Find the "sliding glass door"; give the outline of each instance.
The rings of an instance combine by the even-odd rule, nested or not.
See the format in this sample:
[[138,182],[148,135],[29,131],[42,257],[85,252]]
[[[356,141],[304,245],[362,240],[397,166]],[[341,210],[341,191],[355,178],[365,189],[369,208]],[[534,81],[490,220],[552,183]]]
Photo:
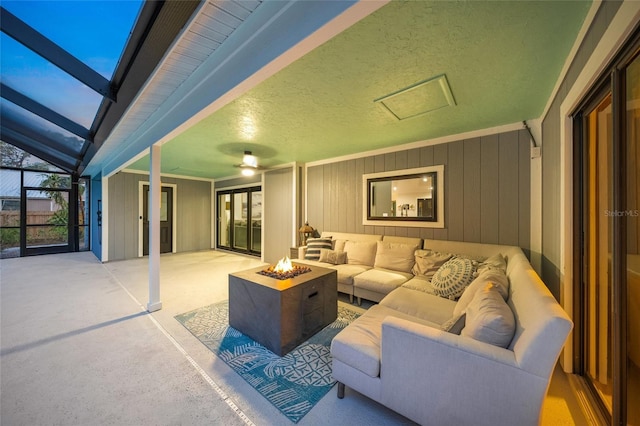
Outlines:
[[582,375],[604,415],[614,424],[640,425],[640,357],[640,35],[636,35],[635,40],[611,67],[574,115],[575,143],[576,232],[575,236],[576,260],[575,314],[577,343],[575,347],[578,374]]
[[221,191],[217,191],[217,247],[254,255],[261,255],[262,214],[262,193],[260,187],[253,187]]
[[584,333],[585,345],[584,352],[585,374],[611,415],[612,409],[612,379],[611,300],[612,278],[611,274],[613,209],[612,198],[612,179],[613,175],[612,158],[612,115],[611,94],[607,93],[586,116],[585,124],[586,148],[585,168],[586,174],[586,183],[583,204],[585,231],[583,272],[585,327]]
[[626,226],[627,235],[626,244],[626,305],[627,337],[626,342],[627,352],[626,356],[627,374],[626,392],[627,396],[627,424],[640,425],[640,273],[640,56],[636,56],[625,71],[626,96],[624,109],[626,125],[626,147],[624,155],[626,159],[626,200],[629,211]]

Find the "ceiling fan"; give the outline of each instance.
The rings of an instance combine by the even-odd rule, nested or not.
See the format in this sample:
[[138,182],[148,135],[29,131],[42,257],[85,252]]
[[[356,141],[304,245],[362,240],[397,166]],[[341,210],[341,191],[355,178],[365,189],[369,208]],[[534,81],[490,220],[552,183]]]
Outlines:
[[235,167],[240,167],[242,175],[247,176],[253,176],[257,170],[263,170],[263,168],[258,165],[258,158],[253,155],[251,151],[244,151],[243,159],[241,164],[235,165]]

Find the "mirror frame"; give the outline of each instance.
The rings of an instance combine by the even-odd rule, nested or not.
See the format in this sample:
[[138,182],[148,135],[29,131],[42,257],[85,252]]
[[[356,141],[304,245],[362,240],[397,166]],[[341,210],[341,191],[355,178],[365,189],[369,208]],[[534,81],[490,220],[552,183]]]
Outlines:
[[[364,174],[362,176],[363,189],[362,194],[363,203],[362,207],[363,215],[363,225],[386,226],[420,227],[429,228],[444,228],[444,165],[433,166],[376,173]],[[370,184],[374,182],[398,179],[417,178],[422,176],[426,173],[436,173],[436,220],[417,217],[373,217],[369,216],[369,207],[371,204],[371,197]]]

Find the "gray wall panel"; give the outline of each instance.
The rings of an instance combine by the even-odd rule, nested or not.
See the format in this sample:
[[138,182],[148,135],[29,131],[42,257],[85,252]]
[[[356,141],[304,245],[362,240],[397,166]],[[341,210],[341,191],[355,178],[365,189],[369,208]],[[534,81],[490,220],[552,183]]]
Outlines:
[[[500,215],[502,205],[500,201],[501,187],[503,178],[513,178],[513,169],[502,170],[500,162],[502,158],[501,145],[500,141],[504,135],[494,135],[481,138],[480,165],[481,172],[480,181],[480,188],[481,198],[479,211],[480,221],[480,241],[495,244],[499,243],[499,237],[500,229],[505,225],[501,222],[504,218]],[[517,143],[514,143],[514,148],[517,149]],[[517,133],[509,133],[515,135]]]
[[420,162],[420,148],[418,148],[407,151],[407,168],[416,168],[421,167]]
[[[133,173],[120,172],[109,178],[109,260],[120,260],[138,257],[139,233],[139,181],[149,182],[148,175]],[[200,250],[211,248],[211,184],[207,182],[174,178],[162,177],[160,181],[164,184],[176,184],[176,237],[175,246],[177,252]]]
[[443,230],[436,229],[431,232],[432,238],[439,239],[447,239],[460,241],[464,240],[465,219],[464,210],[464,201],[465,197],[464,186],[465,173],[464,172],[464,141],[459,141],[442,146],[448,148],[447,153],[448,158],[445,167],[445,225],[447,232],[445,235],[435,235],[442,234]]
[[[518,190],[518,223],[531,223],[531,195],[528,190],[529,189],[531,172],[531,153],[530,149],[531,143],[529,135],[524,132],[518,134],[519,150],[518,155],[519,167]],[[525,232],[522,226],[518,226],[518,246],[525,248],[530,248],[531,235],[530,232]],[[527,254],[529,253],[525,250]]]
[[464,140],[463,151],[463,168],[460,172],[464,177],[463,190],[464,198],[463,203],[464,219],[463,240],[471,242],[481,242],[481,212],[479,215],[479,208],[481,205],[481,164],[480,160],[481,144],[478,139]]
[[[451,187],[448,183],[447,176],[451,176],[448,170],[449,162],[449,154],[448,146],[452,144],[442,144],[431,147],[433,150],[433,165],[445,165],[445,229],[433,228],[427,228],[430,232],[425,233],[428,235],[430,233],[433,239],[446,240],[454,240],[448,236],[447,222],[450,211],[447,210],[447,195],[452,193]],[[456,189],[462,192],[462,185]],[[458,159],[462,162],[462,156]],[[422,238],[429,238],[427,235]]]
[[306,219],[310,225],[316,228],[318,224],[323,223],[324,211],[324,196],[323,184],[324,167],[316,167],[307,169],[307,206],[313,206],[313,208],[308,208],[306,212]]
[[[525,129],[504,134],[417,148],[309,167],[307,171],[308,196],[307,201],[307,214],[311,226],[321,231],[332,231],[417,237],[431,239],[483,242],[498,242],[502,239],[529,250],[530,214],[520,214],[521,206],[527,207],[530,196],[530,160],[522,154],[529,152],[529,140]],[[362,174],[406,169],[440,164],[445,164],[445,228],[401,227],[369,225],[362,225]],[[504,217],[504,212],[512,213]]]
[[273,264],[283,257],[289,255],[294,235],[292,235],[294,222],[295,219],[292,207],[294,202],[293,197],[293,174],[292,169],[287,168],[270,171],[265,174],[265,188],[263,188],[264,214],[264,226],[263,255],[264,261]]
[[227,188],[247,186],[257,185],[261,185],[261,174],[257,174],[250,177],[241,177],[224,180],[216,181],[215,184],[215,189],[218,190]]
[[520,187],[519,182],[520,175],[519,170],[520,165],[519,160],[518,134],[512,133],[500,135],[499,142],[499,161],[495,175],[499,176],[498,183],[500,196],[498,205],[499,225],[498,243],[508,245],[519,245],[519,229],[518,224],[519,218],[519,208],[518,204]]

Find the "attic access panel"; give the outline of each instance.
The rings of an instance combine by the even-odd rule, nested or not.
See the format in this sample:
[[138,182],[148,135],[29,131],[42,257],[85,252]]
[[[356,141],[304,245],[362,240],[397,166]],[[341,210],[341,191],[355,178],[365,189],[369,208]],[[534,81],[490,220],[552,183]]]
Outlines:
[[418,116],[449,106],[454,106],[455,102],[449,84],[444,74],[418,83],[393,93],[374,100],[377,103],[397,119],[402,120]]

